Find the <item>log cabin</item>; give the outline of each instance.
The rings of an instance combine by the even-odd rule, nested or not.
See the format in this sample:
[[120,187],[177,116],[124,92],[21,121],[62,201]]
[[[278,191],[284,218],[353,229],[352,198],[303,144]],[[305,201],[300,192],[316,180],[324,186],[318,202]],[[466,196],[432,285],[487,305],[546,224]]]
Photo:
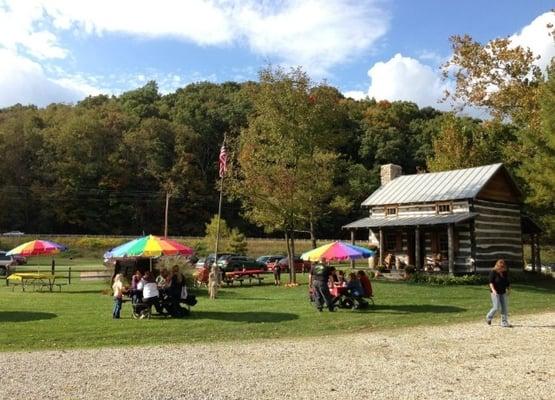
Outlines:
[[394,164],[382,165],[381,170],[381,186],[361,204],[369,209],[369,216],[348,224],[342,227],[351,231],[351,240],[354,241],[356,229],[369,229],[369,243],[379,249],[377,264],[384,265],[384,259],[396,259],[395,268],[401,268],[405,265],[412,265],[418,270],[442,270],[451,274],[485,272],[490,270],[497,259],[503,258],[510,269],[524,269],[523,245],[527,243],[531,245],[532,263],[534,270],[540,266],[539,235],[541,230],[536,223],[522,213],[522,192],[509,172],[502,163],[442,172],[403,175],[400,166]]

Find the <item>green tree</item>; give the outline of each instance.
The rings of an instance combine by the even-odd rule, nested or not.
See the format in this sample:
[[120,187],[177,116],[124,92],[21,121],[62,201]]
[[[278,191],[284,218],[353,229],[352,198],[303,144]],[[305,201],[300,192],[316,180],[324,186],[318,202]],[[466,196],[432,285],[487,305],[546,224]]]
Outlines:
[[461,117],[448,113],[441,118],[440,126],[441,130],[433,140],[433,154],[428,160],[428,166],[431,171],[441,171],[453,169],[468,168],[488,164],[507,161],[507,154],[512,150],[511,145],[515,143],[514,128],[509,125],[500,123],[494,120],[484,122],[466,117]]
[[[332,116],[338,113],[338,99],[335,93],[323,85],[314,87],[306,74],[299,69],[287,73],[279,69],[267,69],[260,72],[260,86],[253,95],[254,115],[250,118],[248,128],[242,130],[238,146],[237,168],[230,186],[233,194],[241,199],[246,217],[269,232],[278,230],[284,232],[287,245],[287,253],[291,261],[295,252],[293,236],[295,231],[304,230],[318,217],[317,213],[332,184],[334,165],[338,155],[332,149],[338,138],[334,135],[338,129]],[[290,280],[296,282],[294,268],[290,266]]]
[[[213,252],[215,248],[216,240],[218,236],[217,232],[218,222],[218,215],[213,215],[210,222],[205,225],[205,235],[204,242],[209,253]],[[224,219],[220,219],[219,232],[219,249],[225,251],[228,246],[228,241],[231,234],[231,231],[228,226],[226,221]]]
[[248,244],[245,235],[240,232],[238,228],[233,228],[231,231],[229,236],[228,249],[230,252],[242,255],[246,255],[248,248]]
[[548,80],[542,85],[539,99],[541,123],[541,135],[527,133],[523,138],[527,146],[534,149],[534,156],[523,160],[520,174],[527,182],[530,190],[527,201],[541,217],[548,230],[548,234],[552,239],[555,235],[555,216],[553,212],[555,208],[555,93],[555,61],[548,70]]
[[[551,68],[546,75],[535,62],[537,58],[529,49],[513,45],[509,38],[495,39],[483,45],[468,36],[452,36],[453,57],[443,67],[444,76],[455,80],[455,90],[446,96],[465,106],[476,106],[487,110],[497,123],[510,121],[515,126],[518,145],[511,145],[504,154],[509,163],[519,176],[526,195],[526,201],[537,214],[543,215],[543,220],[553,229],[552,206],[545,212],[546,201],[545,188],[549,188],[549,179],[542,178],[543,172],[552,173],[552,159],[549,155],[549,138],[546,139],[546,119],[544,110],[549,109],[549,95],[545,93],[550,84],[544,82],[552,72]],[[552,25],[545,28],[555,40],[555,31]],[[535,160],[545,160],[546,164]]]

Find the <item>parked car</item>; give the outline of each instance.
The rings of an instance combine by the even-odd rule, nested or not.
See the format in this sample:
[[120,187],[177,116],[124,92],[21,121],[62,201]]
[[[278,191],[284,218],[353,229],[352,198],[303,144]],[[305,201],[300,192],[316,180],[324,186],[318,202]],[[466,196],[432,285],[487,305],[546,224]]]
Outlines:
[[10,256],[6,255],[6,252],[1,252],[0,255],[0,276],[6,276],[15,271],[15,268],[16,262],[12,256]]
[[[13,255],[11,256],[15,262],[14,265],[23,265],[27,263],[27,258],[23,256],[19,255]],[[5,256],[6,254],[6,252],[4,251],[0,251],[0,256]]]
[[[309,272],[312,265],[310,261],[303,260],[298,256],[294,256],[294,266],[296,272]],[[285,257],[277,261],[281,267],[281,271],[288,272],[289,268],[288,257]],[[268,269],[273,271],[275,263],[268,263]]]
[[257,258],[256,261],[263,263],[268,266],[268,264],[272,264],[280,260],[286,256],[282,255],[265,255]]
[[200,257],[194,265],[194,267],[200,269],[200,268],[204,268],[206,264],[206,258],[204,257]]
[[[214,262],[215,255],[216,254],[212,253],[202,259],[204,261],[199,260],[195,265],[196,268],[210,267]],[[224,257],[231,256],[236,256],[239,254],[231,253],[218,253],[218,261]]]
[[4,236],[21,236],[25,234],[24,232],[18,231],[11,231],[1,234]]
[[219,257],[217,265],[225,272],[229,272],[246,269],[247,270],[266,270],[266,264],[257,261],[257,260],[245,256],[229,255],[230,256]]

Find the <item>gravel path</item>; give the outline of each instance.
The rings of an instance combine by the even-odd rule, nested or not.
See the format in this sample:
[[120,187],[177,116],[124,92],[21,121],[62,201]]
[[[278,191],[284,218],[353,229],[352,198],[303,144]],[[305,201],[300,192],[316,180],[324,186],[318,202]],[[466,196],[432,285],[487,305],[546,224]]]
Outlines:
[[389,332],[363,333],[321,338],[206,345],[154,346],[156,347],[11,353],[0,353],[0,399],[196,399],[361,399],[555,399],[555,312],[513,318],[514,328],[510,329],[478,323],[467,323],[448,326],[414,328]]

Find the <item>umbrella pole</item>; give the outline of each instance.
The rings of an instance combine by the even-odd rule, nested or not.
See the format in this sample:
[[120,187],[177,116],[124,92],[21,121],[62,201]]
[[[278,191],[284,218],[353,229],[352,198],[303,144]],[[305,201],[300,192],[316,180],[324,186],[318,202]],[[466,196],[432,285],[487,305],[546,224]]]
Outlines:
[[152,271],[152,257],[150,257],[149,260],[150,268],[151,273]]
[[55,273],[55,259],[52,259],[51,266],[51,274],[54,275]]

